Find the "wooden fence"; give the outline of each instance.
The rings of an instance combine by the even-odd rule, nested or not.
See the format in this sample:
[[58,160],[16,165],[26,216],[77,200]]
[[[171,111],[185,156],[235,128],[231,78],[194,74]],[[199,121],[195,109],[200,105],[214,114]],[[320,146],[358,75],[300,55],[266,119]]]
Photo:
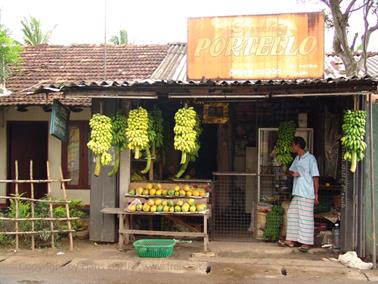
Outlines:
[[[70,200],[67,199],[67,195],[65,185],[71,179],[64,179],[62,171],[60,167],[60,179],[51,179],[49,161],[46,162],[47,175],[47,179],[43,180],[38,180],[33,178],[33,161],[30,161],[30,180],[19,180],[19,172],[18,161],[15,161],[15,180],[0,180],[0,183],[10,184],[14,184],[15,188],[15,194],[13,195],[8,194],[4,195],[0,195],[0,199],[13,200],[15,205],[15,216],[11,217],[6,217],[0,216],[0,220],[14,222],[14,231],[0,231],[0,235],[15,235],[15,249],[19,250],[19,239],[20,235],[31,235],[31,249],[35,250],[35,236],[42,233],[50,233],[51,243],[51,247],[55,249],[55,234],[60,233],[68,233],[70,251],[73,251],[73,231],[71,221],[79,219],[78,217],[70,217],[70,210],[69,206]],[[35,194],[34,185],[43,183],[47,184],[47,199],[35,199]],[[59,182],[63,195],[63,200],[53,200],[51,193],[51,184],[55,182]],[[35,217],[35,208],[37,203],[47,203],[49,208],[49,216],[39,217],[41,216]],[[21,201],[30,202],[31,213],[31,217],[19,217],[20,213],[19,206]],[[62,218],[54,217],[53,205],[58,205],[60,204],[65,204],[65,209],[66,217]],[[26,183],[30,184],[30,198],[21,196],[19,193],[19,183]],[[46,221],[50,223],[49,230],[35,230],[35,221]],[[20,230],[19,222],[31,222],[31,231],[24,231]],[[54,222],[67,222],[67,229],[62,230],[54,228]]]

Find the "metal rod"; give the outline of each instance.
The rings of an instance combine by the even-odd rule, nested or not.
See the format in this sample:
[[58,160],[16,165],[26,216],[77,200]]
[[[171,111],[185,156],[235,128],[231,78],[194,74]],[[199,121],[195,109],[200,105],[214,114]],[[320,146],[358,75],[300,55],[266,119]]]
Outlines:
[[374,135],[373,115],[372,94],[369,94],[369,128],[370,160],[370,179],[371,199],[372,221],[373,246],[372,256],[373,260],[373,267],[375,270],[376,266],[376,223],[375,196],[375,189],[374,162],[374,139],[373,135]]

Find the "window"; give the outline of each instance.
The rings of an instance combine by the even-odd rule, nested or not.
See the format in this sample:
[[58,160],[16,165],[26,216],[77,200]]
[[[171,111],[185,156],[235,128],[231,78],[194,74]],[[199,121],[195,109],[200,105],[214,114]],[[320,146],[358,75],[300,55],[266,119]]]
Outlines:
[[68,129],[68,140],[62,143],[62,165],[64,177],[72,179],[71,181],[67,183],[67,189],[89,189],[89,180],[88,163],[89,165],[88,156],[88,150],[86,145],[88,141],[88,121],[70,121]]

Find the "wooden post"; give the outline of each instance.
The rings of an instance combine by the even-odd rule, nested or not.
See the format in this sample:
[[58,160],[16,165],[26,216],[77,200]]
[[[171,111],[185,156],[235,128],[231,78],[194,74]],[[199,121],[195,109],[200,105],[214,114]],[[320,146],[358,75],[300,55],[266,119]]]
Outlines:
[[[19,216],[19,199],[18,183],[16,183],[15,186],[15,193],[16,197],[15,202],[15,206],[16,210],[15,215],[16,219],[15,224],[15,229],[16,233],[15,240],[15,245],[17,251],[19,248],[19,234],[18,236],[19,228],[19,223],[17,220],[17,219]],[[18,162],[16,159],[15,164],[15,179],[18,180]]]
[[207,252],[208,250],[208,232],[207,225],[208,227],[207,221],[208,223],[208,218],[207,213],[205,213],[203,218],[204,226],[204,235],[205,233],[204,242],[204,251]]
[[[67,219],[67,223],[69,232],[68,236],[69,236],[70,247],[70,251],[73,251],[73,238],[71,226],[71,221]],[[65,186],[65,182],[63,182],[63,174],[61,166],[60,169],[60,177],[62,181],[61,182],[61,188],[63,192],[64,201],[68,201],[67,200],[67,195]],[[65,205],[67,218],[70,218],[70,211],[69,204],[66,202]]]
[[[32,200],[31,203],[31,213],[33,219],[35,216],[35,204],[34,200]],[[31,247],[33,251],[35,248],[35,236],[33,233],[31,236]],[[30,179],[33,180],[33,162],[34,161],[30,160]],[[31,183],[31,199],[35,199],[34,198],[34,183]],[[36,221],[32,220],[32,231],[35,231],[35,222]]]
[[[51,182],[48,182],[47,185],[48,192],[49,208],[49,212],[50,218],[53,218],[53,207],[51,202],[50,202],[52,198],[51,195]],[[54,233],[54,227],[53,220],[50,220],[51,239],[51,247],[54,248],[55,248],[55,237],[53,231]],[[50,180],[50,174],[49,161],[46,162],[47,174],[47,179]]]

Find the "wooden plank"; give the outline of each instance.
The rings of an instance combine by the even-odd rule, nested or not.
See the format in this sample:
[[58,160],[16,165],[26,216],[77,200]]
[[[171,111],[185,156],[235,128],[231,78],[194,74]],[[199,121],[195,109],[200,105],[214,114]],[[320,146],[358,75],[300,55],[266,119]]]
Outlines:
[[[93,155],[91,155],[91,172],[90,211],[90,241],[107,242],[116,242],[118,235],[117,231],[118,227],[115,216],[101,213],[101,209],[109,207],[113,208],[118,207],[119,194],[117,184],[117,176],[113,177],[109,177],[107,173],[112,170],[112,166],[103,166],[99,177],[93,176],[94,170]],[[109,100],[93,99],[92,104],[92,113],[97,113],[101,112],[106,115],[110,115],[116,113],[117,100]]]
[[100,212],[104,214],[122,214],[126,212],[123,209],[119,208],[102,208]]
[[157,235],[168,236],[187,237],[205,237],[206,235],[202,232],[183,232],[167,231],[163,231],[143,230],[136,230],[132,229],[128,230],[126,229],[122,231],[119,232],[126,234],[145,235]]

